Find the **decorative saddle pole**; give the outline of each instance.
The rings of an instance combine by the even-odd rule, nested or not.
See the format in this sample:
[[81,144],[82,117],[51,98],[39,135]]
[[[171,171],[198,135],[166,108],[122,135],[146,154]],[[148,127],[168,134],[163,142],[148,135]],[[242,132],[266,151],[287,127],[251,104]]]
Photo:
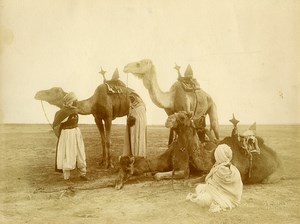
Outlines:
[[126,87],[126,86],[119,78],[119,73],[117,67],[115,70],[112,76],[111,80],[107,80],[105,76],[106,71],[103,70],[101,66],[101,71],[99,72],[103,77],[103,82],[107,87],[107,93],[110,94],[122,94],[123,92],[121,88],[119,87]]
[[175,66],[174,69],[177,70],[178,76],[177,80],[179,81],[185,91],[190,92],[194,92],[198,90],[200,90],[200,86],[196,79],[194,78],[193,77],[193,73],[192,69],[190,65],[188,65],[184,74],[184,76],[181,75],[180,70],[180,66],[178,66],[175,62]]

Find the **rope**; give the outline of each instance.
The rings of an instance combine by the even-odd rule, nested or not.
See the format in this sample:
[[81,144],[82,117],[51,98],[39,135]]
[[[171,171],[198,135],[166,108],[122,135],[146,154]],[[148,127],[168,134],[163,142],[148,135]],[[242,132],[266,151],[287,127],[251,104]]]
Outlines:
[[53,129],[52,125],[51,124],[45,111],[44,104],[43,106],[43,102],[41,99],[41,103],[44,114],[47,120],[49,125],[50,125],[51,129]]
[[126,78],[127,76],[126,81],[126,100],[130,101],[129,100],[128,91],[128,73],[125,74],[127,75]]
[[249,178],[251,178],[252,174],[252,168],[253,160],[252,162],[253,158],[251,151],[249,154],[250,158],[249,159]]
[[115,186],[114,182],[112,181],[105,184],[95,185],[97,186],[79,187],[73,186],[67,187],[63,187],[51,189],[45,189],[41,188],[37,189],[34,190],[34,193],[38,192],[45,193],[51,193],[62,192],[61,196],[60,194],[60,199],[69,189],[69,191],[82,190],[94,190],[104,188],[110,188]]
[[128,93],[128,73],[125,74],[127,74],[126,83],[126,101],[128,102],[129,106],[129,111],[128,111],[126,124],[128,132],[128,140],[130,152],[132,155],[132,151],[131,136],[131,128],[128,124],[129,113],[130,109],[130,103]]
[[194,117],[197,111],[198,103],[198,99],[196,91],[194,91],[195,96],[196,104],[194,111]]

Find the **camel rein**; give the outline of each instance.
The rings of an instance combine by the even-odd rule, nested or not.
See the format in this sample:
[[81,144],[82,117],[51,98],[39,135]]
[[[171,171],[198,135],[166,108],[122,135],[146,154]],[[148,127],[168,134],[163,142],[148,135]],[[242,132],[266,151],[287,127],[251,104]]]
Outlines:
[[46,113],[43,102],[41,99],[41,103],[44,114],[47,120],[49,125],[50,125],[51,129],[53,129],[53,128]]
[[196,115],[198,104],[198,99],[196,91],[194,91],[196,101],[196,105],[194,111],[194,117]]
[[[128,126],[128,121],[127,119],[126,124],[128,132],[128,136],[129,148],[132,155],[131,135],[131,128],[132,127]],[[128,73],[125,74],[127,74],[126,87],[126,101],[128,101],[129,107],[129,111],[130,109],[130,102],[128,94]],[[132,175],[133,173],[133,163],[131,169]],[[128,117],[129,113],[128,113],[127,118],[128,120]]]

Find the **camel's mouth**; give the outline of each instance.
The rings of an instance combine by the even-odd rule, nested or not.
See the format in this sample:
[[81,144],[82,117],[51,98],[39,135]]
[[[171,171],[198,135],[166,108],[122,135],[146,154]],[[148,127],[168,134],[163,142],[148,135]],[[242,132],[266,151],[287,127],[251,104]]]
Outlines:
[[130,73],[130,70],[128,66],[126,65],[123,70],[124,73]]
[[39,100],[43,100],[43,95],[40,91],[36,93],[34,97],[34,99]]
[[137,66],[130,64],[129,64],[125,66],[123,70],[124,73],[130,73],[138,77],[138,78],[142,78],[144,77],[144,73],[140,71],[140,70]]
[[60,108],[61,108],[63,103],[61,99],[63,97],[59,97],[58,99],[57,95],[52,96],[48,91],[42,90],[40,91],[39,91],[35,94],[34,99],[37,100],[44,101],[52,105],[54,105]]
[[171,119],[167,119],[165,123],[165,127],[168,128],[176,128],[177,127],[177,123],[173,121],[175,120]]

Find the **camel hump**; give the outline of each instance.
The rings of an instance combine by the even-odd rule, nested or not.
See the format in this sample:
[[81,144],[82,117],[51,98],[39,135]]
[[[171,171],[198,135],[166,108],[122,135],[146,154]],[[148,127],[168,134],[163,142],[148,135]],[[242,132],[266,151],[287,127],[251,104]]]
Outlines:
[[[193,78],[193,71],[190,64],[189,63],[186,69],[183,77],[180,75],[179,75],[177,80],[181,83],[182,86],[185,91],[195,91],[200,89],[200,85],[199,84],[195,78]],[[180,67],[176,65],[175,68],[178,72],[179,74],[179,69]]]
[[181,86],[184,90],[184,91],[189,92],[194,92],[198,90],[200,90],[200,86],[196,79],[189,77],[180,77],[177,79]]

